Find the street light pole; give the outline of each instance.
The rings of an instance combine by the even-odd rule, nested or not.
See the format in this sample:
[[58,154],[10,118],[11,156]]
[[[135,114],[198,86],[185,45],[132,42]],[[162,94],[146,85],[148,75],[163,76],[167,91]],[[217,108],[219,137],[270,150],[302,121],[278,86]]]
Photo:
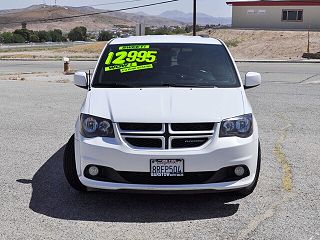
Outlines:
[[196,0],[193,0],[193,36],[196,36]]

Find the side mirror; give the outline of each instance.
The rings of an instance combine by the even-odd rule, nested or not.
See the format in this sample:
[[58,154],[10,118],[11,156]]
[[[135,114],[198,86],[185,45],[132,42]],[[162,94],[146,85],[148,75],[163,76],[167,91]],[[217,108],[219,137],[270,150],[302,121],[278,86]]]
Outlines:
[[86,89],[88,89],[88,85],[87,74],[84,72],[76,72],[74,75],[74,84],[79,87]]
[[259,73],[253,72],[248,72],[245,76],[244,88],[246,89],[255,87],[260,85],[261,83],[261,75]]

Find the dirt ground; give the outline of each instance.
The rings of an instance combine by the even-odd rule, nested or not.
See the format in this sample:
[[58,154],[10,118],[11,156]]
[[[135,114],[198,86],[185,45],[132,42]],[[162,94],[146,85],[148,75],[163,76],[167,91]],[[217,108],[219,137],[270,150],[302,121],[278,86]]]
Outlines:
[[68,57],[72,59],[83,59],[81,58],[90,59],[97,59],[104,46],[106,45],[106,42],[98,42],[96,43],[92,43],[74,46],[62,47],[48,47],[46,46],[40,49],[31,47],[27,48],[19,49],[0,49],[0,59],[31,59],[38,60],[45,59],[56,60],[60,60],[64,57]]
[[[230,49],[233,55],[237,59],[278,59],[291,60],[301,59],[302,54],[307,51],[308,33],[307,31],[282,31],[252,30],[220,29],[218,30],[209,30],[201,33],[209,34],[212,37],[219,38],[226,42]],[[310,52],[320,52],[320,32],[310,32]]]
[[[225,41],[236,60],[267,60],[271,59],[278,60],[297,60],[302,59],[302,54],[307,51],[308,32],[304,31],[284,31],[250,30],[222,29],[213,29],[204,31],[198,33],[221,39],[221,40]],[[106,42],[98,42],[91,44],[78,46],[49,49],[29,49],[6,51],[2,51],[0,48],[0,59],[14,58],[51,59],[60,59],[66,55],[72,59],[79,59],[83,58],[88,59],[97,59]],[[310,52],[320,52],[320,32],[310,32]]]

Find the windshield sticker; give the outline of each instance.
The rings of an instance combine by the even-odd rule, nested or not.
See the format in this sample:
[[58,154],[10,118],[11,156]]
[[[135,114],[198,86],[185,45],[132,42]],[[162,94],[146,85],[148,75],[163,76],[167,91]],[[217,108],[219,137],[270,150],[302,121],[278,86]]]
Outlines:
[[147,65],[133,66],[127,68],[123,68],[119,71],[122,73],[134,71],[148,69],[152,69],[153,67],[153,65],[151,64],[145,64]]
[[[123,73],[142,70],[149,69],[153,68],[153,64],[156,60],[157,54],[158,52],[154,50],[149,50],[147,51],[142,49],[149,49],[150,45],[132,45],[128,46],[120,46],[119,49],[124,51],[113,52],[109,52],[109,53],[105,62],[105,71],[120,70],[121,73]],[[139,49],[137,50],[131,50],[133,49]]]
[[149,49],[150,47],[150,45],[130,45],[126,46],[121,46],[120,45],[119,50],[136,49]]

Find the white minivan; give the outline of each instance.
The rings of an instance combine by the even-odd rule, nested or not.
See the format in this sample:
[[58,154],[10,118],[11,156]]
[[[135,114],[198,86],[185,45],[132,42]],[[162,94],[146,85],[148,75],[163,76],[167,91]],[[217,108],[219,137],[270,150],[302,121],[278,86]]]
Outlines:
[[100,189],[104,190],[168,192],[179,192],[236,191],[244,195],[251,194],[257,184],[260,168],[260,149],[257,124],[244,89],[258,86],[261,82],[261,75],[250,71],[242,81],[232,56],[223,42],[212,38],[185,36],[138,36],[111,40],[106,46],[101,55],[91,80],[87,79],[86,72],[76,72],[74,80],[75,85],[87,89],[87,94],[80,111],[75,127],[75,133],[70,139],[65,148],[64,161],[65,176],[72,187],[80,191],[95,190]]

